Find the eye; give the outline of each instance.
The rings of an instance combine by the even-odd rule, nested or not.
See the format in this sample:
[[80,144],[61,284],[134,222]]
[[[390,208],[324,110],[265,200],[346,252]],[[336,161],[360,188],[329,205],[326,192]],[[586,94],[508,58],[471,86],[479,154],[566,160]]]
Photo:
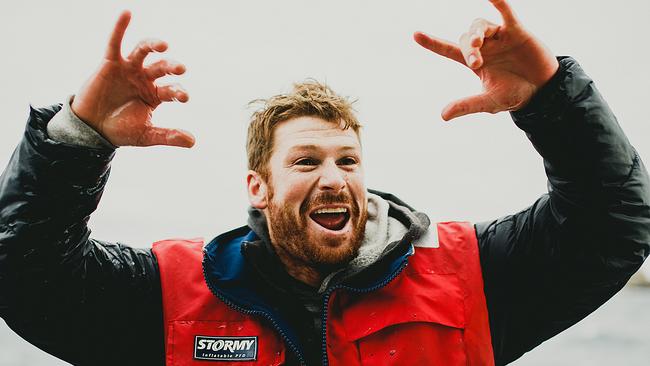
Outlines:
[[294,164],[294,165],[305,166],[314,166],[318,165],[318,161],[316,159],[310,158],[300,158],[302,159],[298,159]]
[[347,165],[353,165],[358,164],[358,160],[352,157],[346,157],[339,160],[338,160],[337,164],[346,166]]

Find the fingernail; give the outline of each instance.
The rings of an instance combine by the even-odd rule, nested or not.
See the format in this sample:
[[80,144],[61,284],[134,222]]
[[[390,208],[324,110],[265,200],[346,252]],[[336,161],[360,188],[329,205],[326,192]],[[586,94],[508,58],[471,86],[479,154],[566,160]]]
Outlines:
[[471,54],[468,58],[468,66],[470,66],[470,67],[475,64],[477,60],[476,56],[472,55]]

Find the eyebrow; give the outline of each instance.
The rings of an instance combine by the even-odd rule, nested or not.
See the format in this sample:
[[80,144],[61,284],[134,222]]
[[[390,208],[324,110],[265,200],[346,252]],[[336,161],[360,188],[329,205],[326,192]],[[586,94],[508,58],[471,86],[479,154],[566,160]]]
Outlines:
[[[300,145],[294,146],[289,149],[290,152],[305,150],[321,150],[322,148],[321,146],[313,144],[308,144],[304,145]],[[360,148],[359,147],[352,145],[345,145],[338,147],[338,150],[344,150],[342,151],[353,150],[357,150]]]

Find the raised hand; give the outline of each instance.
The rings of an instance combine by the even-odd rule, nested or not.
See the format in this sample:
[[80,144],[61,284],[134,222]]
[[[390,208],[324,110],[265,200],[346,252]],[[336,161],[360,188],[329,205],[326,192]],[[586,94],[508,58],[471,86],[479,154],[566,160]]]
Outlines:
[[503,21],[501,26],[482,19],[476,19],[471,25],[469,31],[461,36],[458,44],[450,42],[418,32],[414,34],[415,41],[422,46],[438,54],[458,62],[470,68],[482,81],[484,92],[449,103],[442,111],[442,118],[447,121],[463,115],[480,112],[496,113],[502,111],[519,109],[526,105],[537,90],[541,87],[554,75],[558,68],[558,62],[551,52],[536,38],[521,25],[510,6],[505,0],[489,0],[501,14]]
[[151,122],[152,112],[163,102],[178,101],[184,103],[188,101],[189,97],[186,91],[178,85],[156,85],[155,80],[166,75],[182,75],[185,71],[185,65],[167,60],[161,60],[145,67],[143,62],[150,52],[164,52],[167,48],[167,44],[159,40],[145,40],[140,42],[127,58],[121,56],[121,43],[131,17],[130,12],[125,11],[119,16],[112,34],[103,60],[98,70],[86,83],[75,97],[71,106],[75,114],[115,146],[141,146],[164,145],[190,147],[194,145],[195,139],[191,134],[182,130],[156,127]]

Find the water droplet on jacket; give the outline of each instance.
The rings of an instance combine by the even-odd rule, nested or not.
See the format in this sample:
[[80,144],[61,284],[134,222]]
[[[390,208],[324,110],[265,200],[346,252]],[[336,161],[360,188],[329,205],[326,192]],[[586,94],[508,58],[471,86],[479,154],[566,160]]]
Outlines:
[[376,312],[372,312],[368,315],[373,316],[377,315],[376,314]]
[[390,356],[394,356],[396,354],[396,350],[392,349],[394,350],[390,350],[389,353]]
[[417,314],[415,313],[413,313],[412,316],[413,318],[417,318]]
[[237,329],[239,331],[241,331],[243,328],[243,326],[238,326]]
[[220,325],[219,324],[218,329],[221,329],[226,328],[226,325]]

